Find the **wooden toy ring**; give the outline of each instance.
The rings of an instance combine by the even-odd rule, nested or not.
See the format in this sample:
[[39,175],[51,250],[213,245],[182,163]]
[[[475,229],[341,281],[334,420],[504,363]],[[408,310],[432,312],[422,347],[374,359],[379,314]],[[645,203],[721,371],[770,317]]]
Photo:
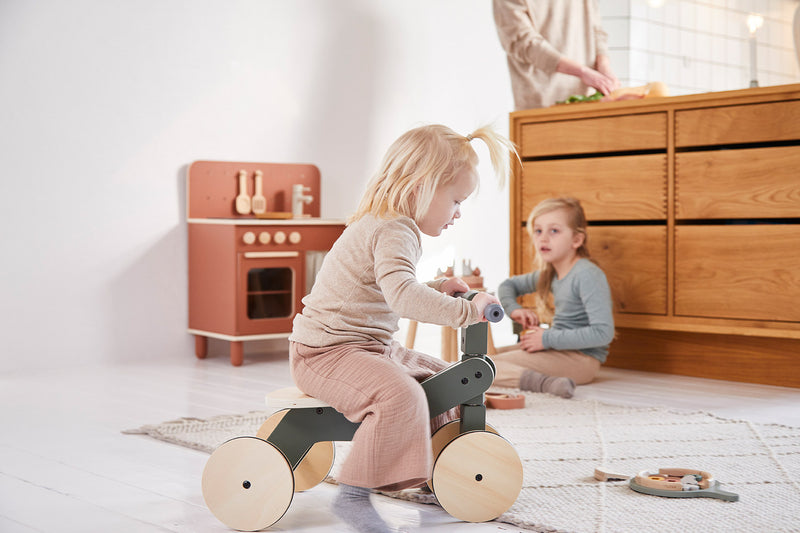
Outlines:
[[[707,497],[733,502],[738,501],[738,494],[722,490],[718,481],[712,477],[710,473],[698,470],[679,468],[662,468],[655,472],[643,471],[629,481],[630,488],[637,492],[658,496],[678,498]],[[682,478],[687,476],[695,477],[696,484],[683,485]]]
[[499,409],[517,409],[525,407],[525,397],[520,394],[514,395],[503,393],[486,392],[485,395],[486,406],[490,408]]

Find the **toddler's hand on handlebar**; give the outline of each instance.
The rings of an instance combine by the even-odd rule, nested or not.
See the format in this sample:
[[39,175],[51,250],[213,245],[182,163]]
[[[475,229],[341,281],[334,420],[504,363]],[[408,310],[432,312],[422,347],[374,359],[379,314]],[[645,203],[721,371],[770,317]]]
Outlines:
[[485,313],[486,309],[489,305],[494,304],[500,305],[499,299],[495,296],[485,292],[480,292],[474,296],[472,300],[476,305],[481,316],[483,321],[487,320]]
[[456,294],[468,292],[470,289],[468,284],[460,278],[456,277],[446,279],[440,286],[440,291],[450,296],[455,296]]

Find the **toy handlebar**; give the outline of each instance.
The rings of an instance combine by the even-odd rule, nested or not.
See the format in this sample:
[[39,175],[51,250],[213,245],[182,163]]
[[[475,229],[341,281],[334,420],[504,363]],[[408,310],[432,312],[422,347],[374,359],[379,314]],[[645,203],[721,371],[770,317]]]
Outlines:
[[[484,317],[491,322],[498,322],[505,316],[504,311],[501,305],[493,303],[486,306],[484,310]],[[473,290],[465,293],[455,293],[454,296],[472,300],[478,292]]]
[[494,303],[487,306],[484,311],[484,315],[487,320],[491,322],[499,322],[504,316],[504,311],[501,305]]

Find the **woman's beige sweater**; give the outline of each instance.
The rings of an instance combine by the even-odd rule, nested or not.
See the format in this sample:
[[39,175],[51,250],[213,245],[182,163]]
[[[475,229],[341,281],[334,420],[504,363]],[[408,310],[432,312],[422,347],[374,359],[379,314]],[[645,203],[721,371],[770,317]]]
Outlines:
[[556,72],[556,68],[562,56],[593,69],[598,54],[607,55],[607,34],[602,28],[596,0],[493,0],[494,20],[501,44],[506,53],[516,110],[547,107],[572,95],[586,95],[589,88],[577,77]]

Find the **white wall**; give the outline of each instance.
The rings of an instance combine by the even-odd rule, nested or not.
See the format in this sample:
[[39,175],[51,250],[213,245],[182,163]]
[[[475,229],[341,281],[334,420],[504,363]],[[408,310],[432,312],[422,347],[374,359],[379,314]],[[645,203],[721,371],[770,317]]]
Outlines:
[[[387,146],[401,133],[423,123],[442,122],[464,133],[487,121],[506,133],[511,100],[504,59],[494,30],[490,0],[405,0],[397,3],[366,0],[191,0],[75,0],[2,0],[0,8],[0,166],[3,267],[0,324],[3,350],[0,371],[167,358],[193,358],[193,343],[187,329],[184,173],[187,165],[197,159],[315,163],[322,169],[322,216],[344,218],[354,209],[361,191]],[[439,257],[449,263],[456,253],[469,253],[498,283],[508,272],[507,192],[497,190],[488,175],[478,199],[466,206],[463,220],[440,241],[443,252],[425,258],[422,273],[434,275]],[[470,232],[476,229],[490,238],[476,251],[473,245],[484,240]]]
[[763,25],[756,33],[757,77],[760,87],[800,82],[800,74],[793,40],[792,23],[794,13],[800,3],[796,0],[600,0],[604,28],[609,34],[610,55],[617,74],[626,86],[637,86],[652,81],[664,81],[673,95],[740,89],[750,87],[750,34],[745,22],[749,13],[760,13],[764,19]]
[[[504,56],[494,31],[490,0],[130,0],[3,0],[0,5],[0,208],[3,260],[0,300],[1,372],[32,371],[63,366],[195,357],[187,328],[184,172],[189,163],[198,159],[315,163],[322,169],[322,215],[344,218],[354,209],[361,191],[387,147],[400,133],[423,123],[442,122],[464,133],[487,121],[506,133],[512,102]],[[508,273],[508,189],[497,189],[484,163],[484,180],[479,194],[464,205],[464,218],[441,238],[424,242],[427,250],[419,267],[421,277],[434,276],[436,269],[467,257],[484,271],[487,287],[494,288]],[[621,16],[636,17],[631,3]]]

